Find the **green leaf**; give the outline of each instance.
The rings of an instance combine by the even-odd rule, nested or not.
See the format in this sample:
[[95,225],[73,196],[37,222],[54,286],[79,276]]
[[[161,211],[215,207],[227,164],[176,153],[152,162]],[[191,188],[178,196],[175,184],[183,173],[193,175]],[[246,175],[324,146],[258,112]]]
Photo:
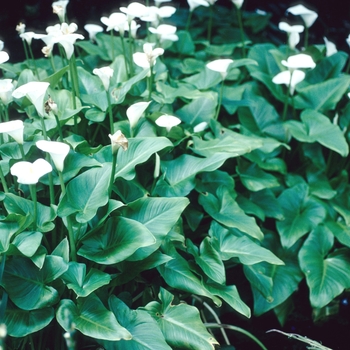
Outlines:
[[168,147],[174,147],[170,140],[164,137],[150,137],[148,138],[135,138],[129,140],[129,147],[127,151],[123,152],[118,152],[117,160],[117,164],[115,178],[121,177],[127,180],[132,180],[136,176],[135,167],[137,165],[145,162],[155,153],[159,151]]
[[176,111],[176,115],[185,123],[193,126],[193,127],[202,122],[209,122],[215,115],[217,104],[216,99],[211,98],[205,97],[200,97],[193,100]]
[[69,67],[70,66],[66,66],[57,71],[53,74],[42,80],[41,81],[50,83],[50,87],[53,88],[56,86],[66,72],[68,71]]
[[[10,193],[6,193],[6,196],[4,202],[5,207],[9,214],[18,214],[29,217],[31,219],[30,222],[32,222],[32,215],[30,214],[34,212],[34,204],[32,201],[22,198]],[[56,217],[55,210],[51,207],[47,207],[38,202],[37,205],[37,219],[36,226],[38,231],[43,232],[47,232],[52,230],[55,226],[53,222]]]
[[298,109],[312,109],[317,111],[324,112],[330,110],[335,109],[336,105],[344,95],[346,92],[350,83],[350,77],[347,75],[342,75],[342,76],[324,81],[317,84],[313,84],[305,87],[296,88],[298,94],[294,98],[294,107]]
[[76,220],[81,223],[86,223],[94,217],[98,209],[108,202],[108,187],[111,174],[111,168],[110,164],[104,164],[103,167],[90,169],[79,175],[70,181],[66,189],[66,193],[61,200],[58,207],[58,215],[64,217],[74,213],[76,216]]
[[68,270],[61,277],[66,284],[68,288],[73,290],[76,293],[77,297],[86,297],[94,291],[104,285],[107,285],[111,280],[111,276],[108,274],[94,268],[91,268],[87,275],[86,272],[86,265],[82,263],[70,262]]
[[197,308],[186,304],[173,305],[172,303],[174,296],[162,288],[160,289],[159,298],[161,303],[154,301],[147,304],[144,308],[157,322],[168,344],[173,348],[200,350],[214,350],[214,346],[218,344],[217,342],[206,329],[201,321]]
[[59,301],[59,296],[57,291],[51,286],[47,285],[46,276],[46,272],[37,268],[28,258],[20,257],[15,257],[6,262],[2,283],[10,298],[15,305],[24,310],[30,310],[52,306]]
[[232,133],[221,138],[217,138],[209,140],[203,140],[199,137],[193,136],[193,144],[190,149],[195,153],[204,157],[210,157],[216,155],[226,155],[227,158],[240,156],[262,146],[262,142],[259,139],[247,136],[232,132]]
[[235,228],[259,240],[263,239],[263,234],[253,217],[246,215],[236,202],[229,190],[224,186],[220,186],[217,190],[215,195],[208,192],[201,193],[198,200],[208,214],[220,223],[228,227]]
[[191,271],[187,261],[176,252],[170,253],[169,255],[174,258],[165,264],[158,267],[157,269],[167,284],[172,287],[184,291],[198,295],[205,296],[213,300],[213,301],[217,306],[221,306],[221,300],[210,293],[204,286],[201,280]]
[[39,247],[41,243],[43,236],[44,235],[40,232],[27,231],[23,231],[15,237],[11,244],[9,251],[8,250],[7,255],[21,254],[25,256],[29,257],[33,256]]
[[156,187],[156,192],[162,196],[179,196],[179,197],[187,195],[195,186],[195,178],[198,173],[206,171],[213,171],[219,168],[225,161],[225,160],[231,156],[230,154],[221,154],[213,155],[207,158],[201,158],[186,154],[184,154],[179,157],[170,161],[161,161],[161,167],[162,171],[165,175],[163,180],[159,180]]
[[10,302],[8,302],[5,313],[3,322],[6,324],[7,334],[12,337],[21,338],[33,333],[39,331],[47,326],[51,322],[54,317],[54,309],[51,307],[27,311],[18,308]]
[[209,232],[212,242],[213,247],[219,252],[222,260],[228,260],[234,257],[238,258],[243,265],[252,265],[260,262],[265,261],[271,264],[280,265],[285,264],[270,251],[254,242],[253,240],[246,236],[242,236],[238,237],[231,232],[215,222],[212,222],[211,228]]
[[224,264],[223,263],[218,252],[214,248],[211,243],[209,237],[206,237],[201,243],[199,249],[188,239],[186,241],[187,251],[193,255],[197,264],[199,265],[205,274],[215,282],[219,284],[223,284],[226,280]]
[[14,213],[7,216],[7,217],[0,220],[0,233],[1,231],[0,240],[0,254],[5,253],[9,248],[12,236],[21,230],[26,228],[31,222],[29,218],[23,215],[18,214]]
[[143,310],[130,310],[126,304],[116,297],[112,295],[109,299],[109,305],[111,310],[114,314],[120,324],[128,330],[132,336],[132,340],[121,340],[117,342],[110,342],[104,341],[102,344],[106,350],[163,350],[172,350],[166,342],[164,336],[155,320],[151,317],[147,311]]
[[[294,247],[287,250],[283,249],[279,244],[276,235],[267,235],[264,241],[265,247],[270,250],[284,262],[284,265],[272,265],[265,262],[259,263],[248,267],[244,266],[244,271],[249,268],[249,273],[245,275],[250,281],[253,293],[254,301],[254,315],[259,316],[279,305],[289,298],[297,289],[299,284],[303,277],[297,258],[297,252],[299,247]],[[265,279],[272,279],[272,292],[265,296],[261,291],[263,287],[265,293],[269,291],[268,285],[263,286],[260,284],[267,282],[262,280],[262,275],[266,276]]]
[[125,328],[120,325],[112,312],[107,310],[99,298],[95,294],[90,294],[87,298],[79,299],[77,307],[72,300],[62,299],[57,310],[56,316],[58,323],[62,326],[65,331],[69,331],[71,329],[73,322],[75,328],[85,335],[93,338],[114,341],[118,341],[122,339],[128,340],[132,339],[132,335]]
[[309,232],[324,220],[326,216],[326,209],[321,203],[314,198],[308,196],[308,189],[306,184],[299,184],[283,191],[278,200],[284,212],[284,220],[277,222],[277,229],[281,237],[282,246],[288,248],[292,246],[300,238],[304,235]]
[[278,179],[273,175],[266,172],[261,169],[254,163],[251,164],[247,162],[240,162],[236,169],[238,173],[243,185],[249,190],[255,192],[260,191],[264,189],[276,187],[280,186]]
[[349,147],[343,133],[338,125],[333,124],[326,116],[313,110],[306,110],[301,113],[302,123],[295,121],[288,121],[284,124],[293,137],[302,142],[306,142],[310,143],[317,142],[330,149],[338,153],[345,158],[349,153]]
[[161,198],[143,197],[131,203],[125,208],[124,215],[130,219],[138,221],[142,224],[152,233],[156,240],[155,243],[145,248],[138,249],[128,260],[141,260],[153,253],[162,244],[163,240],[179,219],[184,210],[189,203],[188,198]]
[[183,55],[190,55],[194,54],[195,48],[191,35],[188,31],[177,31],[177,33],[179,40],[174,42],[171,48],[173,51]]
[[251,313],[250,309],[242,300],[235,285],[225,286],[227,285],[218,284],[210,282],[205,284],[206,289],[212,293],[213,295],[217,295],[221,298],[236,311],[241,314],[249,318],[251,317]]
[[124,261],[117,264],[117,267],[120,272],[117,276],[113,278],[113,283],[116,285],[121,285],[125,284],[130,281],[135,279],[135,277],[139,275],[140,272],[154,268],[159,266],[167,262],[173,258],[165,254],[163,254],[158,250],[142,260],[142,264],[138,261],[128,261],[124,260]]
[[123,217],[112,217],[100,228],[94,232],[92,236],[82,240],[83,246],[78,250],[78,255],[82,256],[87,259],[91,260],[100,264],[108,265],[123,261],[132,255],[138,248],[150,246],[156,242],[155,238],[146,226],[134,220]]
[[300,250],[299,255],[300,266],[306,277],[306,281],[310,291],[310,301],[312,306],[316,308],[322,308],[331,302],[335,297],[339,295],[346,289],[350,287],[350,277],[349,273],[350,265],[350,250],[346,248],[336,250],[330,254],[325,258],[329,251],[333,245],[333,236],[331,232],[323,226],[319,226],[311,232]]

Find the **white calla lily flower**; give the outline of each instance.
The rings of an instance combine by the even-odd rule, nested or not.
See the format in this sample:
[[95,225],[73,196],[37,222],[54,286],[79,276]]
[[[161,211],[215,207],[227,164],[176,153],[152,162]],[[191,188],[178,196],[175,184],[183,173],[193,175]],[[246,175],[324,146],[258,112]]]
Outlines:
[[194,11],[196,8],[200,6],[209,7],[209,2],[205,0],[187,0],[189,7],[190,12]]
[[95,41],[96,39],[96,35],[101,32],[103,32],[103,27],[99,25],[95,24],[86,24],[84,27],[84,29],[88,32],[90,41]]
[[121,7],[119,8],[121,12],[125,13],[127,17],[127,21],[130,23],[134,18],[140,18],[144,16],[147,16],[148,10],[148,8],[144,5],[140,3],[136,2],[132,2],[126,7]]
[[59,0],[61,1],[56,1],[52,3],[52,5],[53,13],[57,14],[61,22],[64,22],[65,20],[66,12],[66,8],[69,2],[69,0]]
[[304,72],[300,70],[296,69],[292,71],[289,70],[283,71],[279,73],[272,79],[273,83],[278,84],[284,84],[290,87],[289,88],[290,95],[293,95],[295,90],[295,86],[299,83],[304,80],[305,76],[305,72]]
[[2,51],[4,47],[4,42],[0,40],[0,64],[4,63],[9,60],[9,56],[7,52],[3,51]]
[[18,23],[20,24],[16,25],[16,31],[19,33],[17,34],[21,34],[25,32],[26,25],[24,23],[20,22]]
[[300,25],[289,25],[288,23],[284,22],[280,22],[278,28],[279,26],[279,29],[288,33],[288,44],[291,49],[295,49],[296,45],[298,44],[300,40],[300,36],[299,33],[302,33],[304,30],[304,26]]
[[312,26],[318,17],[318,14],[314,11],[311,10],[307,8],[304,5],[301,4],[290,7],[286,11],[296,16],[300,16],[303,20],[305,24],[308,28]]
[[35,33],[31,31],[32,32],[26,32],[22,33],[19,35],[21,39],[26,41],[28,45],[31,45],[33,37],[34,39],[36,35],[36,33]]
[[110,84],[110,80],[113,75],[114,71],[111,67],[107,66],[106,67],[96,68],[93,70],[93,74],[98,75],[101,80],[106,91],[109,89]]
[[299,54],[291,56],[286,60],[282,60],[281,63],[286,67],[290,69],[307,68],[314,68],[316,65],[311,56],[306,54]]
[[143,46],[143,51],[145,52],[137,52],[133,54],[133,57],[134,63],[144,69],[153,67],[154,66],[156,62],[156,58],[158,57],[164,53],[164,49],[161,48],[157,48],[153,49],[154,44],[149,43],[145,43]]
[[328,57],[338,52],[338,51],[335,44],[327,39],[326,37],[323,37],[325,43],[326,51],[326,56]]
[[161,43],[162,42],[166,40],[175,41],[176,41],[179,39],[177,35],[175,34],[178,27],[166,24],[162,24],[157,27],[158,28],[149,27],[149,31],[154,34],[158,36]]
[[135,103],[128,108],[126,112],[127,117],[129,120],[129,121],[131,128],[134,128],[141,117],[145,111],[148,107],[151,102],[151,101],[147,102],[139,102]]
[[23,97],[27,97],[35,107],[38,113],[43,118],[45,114],[44,107],[44,101],[47,90],[50,84],[47,82],[29,82],[19,87],[13,91],[12,95],[14,98],[19,99]]
[[12,175],[18,177],[18,183],[25,184],[29,185],[36,184],[42,176],[52,171],[52,167],[50,163],[43,159],[39,158],[33,163],[25,161],[21,161],[16,163],[11,167],[10,171]]
[[244,0],[231,0],[231,2],[235,5],[237,9],[241,9],[242,6],[244,2]]
[[172,127],[179,125],[181,123],[181,119],[180,119],[177,117],[170,115],[165,114],[165,115],[160,116],[155,122],[158,126],[166,128],[168,132],[170,131]]
[[111,141],[112,153],[114,155],[116,154],[120,147],[122,147],[125,152],[128,148],[128,140],[123,133],[119,130],[112,135],[110,134],[108,135]]
[[14,120],[12,121],[11,121],[0,123],[0,133],[4,133],[10,135],[18,144],[22,144],[23,146],[23,134],[24,126],[23,121],[19,120]]
[[54,163],[57,170],[61,172],[63,172],[64,166],[64,161],[69,152],[70,148],[69,145],[61,142],[53,141],[40,140],[36,142],[36,146],[41,150],[50,154],[51,158]]
[[101,17],[101,22],[107,26],[107,31],[115,30],[119,32],[121,36],[124,36],[125,27],[129,27],[128,26],[127,16],[124,13],[116,12],[112,14],[108,17]]
[[204,121],[194,126],[193,131],[196,133],[201,132],[208,128],[208,123]]
[[223,80],[224,79],[225,79],[227,75],[227,71],[229,66],[233,61],[232,59],[220,59],[209,62],[206,66],[207,68],[213,71],[219,72],[221,75]]
[[4,79],[0,80],[0,99],[3,104],[7,106],[11,101],[12,103],[12,93],[14,90],[14,86],[12,82],[12,79]]

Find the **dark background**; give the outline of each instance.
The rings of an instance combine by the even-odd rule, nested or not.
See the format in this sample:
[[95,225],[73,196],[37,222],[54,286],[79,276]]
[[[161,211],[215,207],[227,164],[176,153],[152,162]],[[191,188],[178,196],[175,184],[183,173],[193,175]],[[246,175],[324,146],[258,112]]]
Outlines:
[[[11,62],[15,62],[23,59],[23,53],[22,44],[15,30],[16,25],[21,21],[27,25],[27,31],[33,31],[39,33],[44,33],[47,26],[58,23],[58,16],[52,13],[52,4],[53,0],[10,0],[2,8],[0,12],[0,39],[5,42],[5,49],[9,52]],[[318,12],[319,17],[313,26],[311,32],[310,42],[322,43],[322,37],[325,36],[336,43],[338,48],[347,52],[349,49],[344,39],[350,34],[350,0],[309,0],[303,3]],[[124,6],[133,1],[103,0],[70,0],[67,9],[70,22],[76,22],[79,27],[79,32],[84,33],[83,25],[87,23],[95,23],[101,25],[100,16],[108,16],[113,12],[119,11],[119,6]],[[285,9],[302,1],[276,0],[246,0],[244,6],[245,9],[252,11],[259,9],[272,13],[272,22],[275,28],[285,15]],[[186,0],[177,0],[167,4],[177,7],[189,8]],[[233,6],[230,0],[218,0],[217,4],[231,8]],[[153,4],[152,0],[149,2]]]

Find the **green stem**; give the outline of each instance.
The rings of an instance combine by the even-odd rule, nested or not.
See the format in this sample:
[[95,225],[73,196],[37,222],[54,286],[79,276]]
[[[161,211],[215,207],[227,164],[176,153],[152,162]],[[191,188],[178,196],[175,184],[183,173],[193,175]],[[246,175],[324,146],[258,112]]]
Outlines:
[[[80,98],[79,90],[79,86],[77,69],[75,56],[73,51],[73,53],[69,61],[69,65],[71,77],[72,96],[73,108],[75,109],[77,108],[76,101],[76,97]],[[76,114],[74,116],[74,128],[76,134],[77,132],[77,122],[78,118]]]
[[131,24],[129,24],[129,35],[128,39],[129,51],[130,72],[130,76],[133,77],[134,75],[133,58],[133,39],[131,35]]
[[114,41],[114,36],[113,29],[110,30],[111,36],[111,42],[112,52],[112,56],[111,60],[113,63],[115,56]]
[[7,193],[9,192],[5,177],[4,176],[1,165],[0,166],[0,178],[3,188],[4,192]]
[[207,33],[207,39],[210,45],[211,41],[212,32],[213,18],[213,5],[210,5],[210,12],[208,24]]
[[18,144],[19,146],[20,151],[22,158],[22,160],[25,160],[25,154],[23,144]]
[[189,32],[189,30],[191,22],[193,11],[189,11],[189,12],[186,25],[185,30]]
[[[60,141],[63,142],[63,136],[62,129],[60,123],[60,122],[57,115],[54,113],[53,113],[55,118],[59,134]],[[50,113],[52,113],[51,111]]]
[[153,67],[150,67],[150,75],[148,81],[148,92],[149,90],[148,97],[148,101],[151,101],[152,89],[153,89],[154,75]]
[[245,335],[251,339],[260,346],[263,350],[267,350],[267,349],[260,340],[255,337],[254,335],[247,331],[239,327],[234,326],[225,324],[209,323],[204,323],[205,327],[210,328],[223,328],[236,331],[241,333]]
[[241,9],[237,9],[237,18],[239,26],[241,39],[242,47],[242,57],[245,58],[245,39],[243,25],[242,18],[242,14]]
[[40,117],[41,121],[42,130],[45,141],[46,140],[48,139],[47,136],[46,127],[44,121],[44,117]]
[[121,39],[123,54],[125,69],[127,74],[128,80],[130,77],[130,75],[127,58],[126,59],[127,54],[125,46],[124,35],[121,35],[120,37]]
[[28,47],[30,55],[34,68],[35,74],[40,81],[40,78],[37,67],[34,55],[32,50],[31,45],[28,44]]
[[308,45],[309,31],[308,27],[305,25],[305,21],[304,24],[304,28],[305,26],[304,35],[304,49],[307,49]]
[[110,131],[113,136],[114,133],[114,123],[113,118],[112,107],[110,97],[109,91],[107,90],[106,92],[108,104],[109,121],[110,127]]
[[108,190],[108,194],[109,198],[111,197],[113,185],[114,184],[114,180],[116,168],[116,164],[117,156],[118,152],[116,152],[116,153],[112,155],[112,164],[111,175]]
[[[73,261],[77,261],[77,255],[75,241],[73,229],[71,220],[69,216],[66,217],[67,223],[68,235],[70,248],[71,254],[71,260]],[[64,196],[66,192],[66,188],[64,182],[63,175],[61,171],[58,171],[59,178],[61,187],[62,195],[63,196]]]
[[224,82],[224,78],[221,83],[221,87],[220,87],[218,103],[216,114],[214,118],[214,120],[217,120],[220,112],[221,106],[223,96]]
[[37,229],[37,212],[38,214],[37,205],[37,197],[36,188],[36,184],[31,184],[33,185],[29,185],[31,196],[34,205],[33,220],[33,225],[34,223],[33,230],[36,231]]

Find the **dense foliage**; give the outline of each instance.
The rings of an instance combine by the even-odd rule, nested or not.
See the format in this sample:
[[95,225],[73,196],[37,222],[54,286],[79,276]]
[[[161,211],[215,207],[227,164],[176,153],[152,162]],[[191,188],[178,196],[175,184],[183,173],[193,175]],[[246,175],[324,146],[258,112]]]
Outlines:
[[[262,315],[272,310],[282,326],[293,308],[293,296],[304,279],[308,285],[310,305],[316,317],[350,285],[349,125],[350,121],[348,54],[338,50],[329,42],[308,46],[308,33],[317,17],[314,12],[294,13],[303,19],[303,25],[280,24],[289,45],[278,46],[267,41],[264,32],[270,17],[267,12],[243,12],[242,1],[232,1],[224,8],[215,5],[215,1],[191,0],[189,10],[169,8],[160,2],[152,10],[133,3],[112,16],[100,19],[108,28],[95,28],[89,40],[78,34],[76,25],[67,23],[64,0],[53,4],[62,23],[49,28],[46,34],[26,32],[23,24],[18,27],[28,59],[19,63],[10,63],[6,51],[0,53],[3,76],[0,82],[1,117],[0,176],[2,185],[0,227],[1,339],[8,349],[71,349],[98,346],[108,349],[213,349],[219,344],[229,344],[224,328],[244,332],[233,325],[221,325],[220,316],[223,307],[248,318]],[[45,42],[42,59],[34,57],[31,48],[32,39]],[[251,333],[247,337],[264,347]]]

